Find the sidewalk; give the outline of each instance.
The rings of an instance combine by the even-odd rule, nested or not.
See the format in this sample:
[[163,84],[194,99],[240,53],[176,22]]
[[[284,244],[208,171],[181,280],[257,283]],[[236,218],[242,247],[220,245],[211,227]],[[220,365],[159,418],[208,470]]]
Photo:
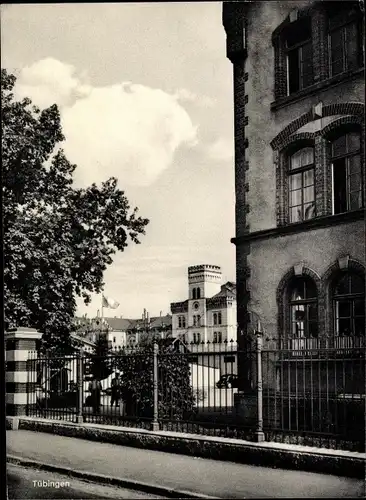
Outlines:
[[363,480],[307,472],[265,468],[215,460],[197,458],[188,456],[110,444],[30,431],[19,430],[17,431],[7,431],[7,454],[40,462],[101,475],[159,485],[167,488],[174,489],[222,498],[284,498],[288,497],[301,498],[347,498],[364,497],[365,491]]

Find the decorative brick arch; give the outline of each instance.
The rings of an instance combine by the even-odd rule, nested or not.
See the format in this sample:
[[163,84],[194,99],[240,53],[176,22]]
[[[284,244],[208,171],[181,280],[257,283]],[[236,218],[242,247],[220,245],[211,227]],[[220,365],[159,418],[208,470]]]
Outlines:
[[286,149],[293,143],[298,143],[303,142],[301,141],[312,143],[315,139],[315,133],[311,132],[301,132],[299,133],[293,134],[286,139],[283,143],[282,146],[281,153]]
[[[348,102],[344,103],[338,103],[327,105],[322,108],[322,116],[324,117],[336,115],[354,115],[359,122],[362,123],[364,119],[365,106],[363,103],[355,102]],[[282,149],[284,145],[291,135],[295,133],[299,129],[308,123],[314,120],[313,108],[308,109],[310,110],[288,124],[270,143],[273,149]]]
[[333,264],[329,266],[323,275],[322,280],[325,286],[328,287],[329,285],[339,273],[350,271],[363,276],[364,277],[366,273],[366,269],[365,265],[358,260],[353,258],[349,258],[348,262],[348,266],[345,270],[340,270],[338,261],[334,262]]
[[[294,267],[291,267],[285,274],[280,281],[276,290],[277,312],[277,329],[278,341],[284,338],[289,322],[289,311],[287,306],[288,296],[288,288],[291,281],[295,277]],[[305,265],[303,265],[302,274],[298,277],[310,277],[316,285],[318,297],[318,318],[319,332],[321,332],[323,327],[323,316],[321,313],[324,307],[324,293],[322,281],[318,273]]]
[[339,118],[330,123],[326,126],[320,131],[320,135],[323,137],[327,137],[328,134],[332,131],[344,125],[358,125],[361,127],[363,123],[363,118],[359,115],[348,115]]
[[334,315],[333,306],[331,286],[334,281],[343,273],[350,271],[361,276],[365,279],[366,271],[365,265],[356,259],[352,258],[349,258],[348,262],[348,266],[345,270],[340,269],[338,261],[337,261],[330,265],[322,276],[322,280],[324,288],[324,300],[325,312],[324,325],[326,337],[331,338],[334,333],[334,326],[333,319]]

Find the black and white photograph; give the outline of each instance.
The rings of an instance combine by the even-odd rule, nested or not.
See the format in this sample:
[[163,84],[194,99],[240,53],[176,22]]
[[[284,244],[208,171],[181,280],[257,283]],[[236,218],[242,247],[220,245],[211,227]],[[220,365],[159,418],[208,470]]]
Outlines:
[[239,0],[221,1],[54,3],[1,3],[1,81],[3,296],[6,469],[4,487],[7,500],[100,499],[155,499],[366,498],[365,408],[366,404],[365,278],[366,274],[365,75],[365,12],[363,0]]

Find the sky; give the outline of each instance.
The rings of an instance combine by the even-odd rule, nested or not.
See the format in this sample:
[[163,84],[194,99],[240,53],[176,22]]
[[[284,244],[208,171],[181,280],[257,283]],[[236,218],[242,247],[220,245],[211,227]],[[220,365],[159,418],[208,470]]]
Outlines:
[[[119,186],[125,193],[132,207],[138,206],[140,215],[151,220],[139,245],[131,243],[125,251],[117,253],[105,274],[104,294],[120,303],[117,309],[104,309],[104,316],[140,317],[144,308],[153,316],[170,313],[170,303],[186,300],[188,292],[187,268],[192,265],[211,264],[222,266],[223,281],[235,281],[235,247],[230,241],[235,229],[234,163],[232,65],[226,57],[226,37],[222,22],[222,2],[175,3],[42,4],[1,5],[1,66],[17,76],[16,98],[27,96],[42,109],[55,103],[59,106],[65,140],[62,146],[69,160],[76,164],[75,186],[86,186],[94,182],[98,184],[112,176],[117,177]],[[94,317],[101,305],[101,296],[94,295],[88,307],[79,299],[77,314]]]

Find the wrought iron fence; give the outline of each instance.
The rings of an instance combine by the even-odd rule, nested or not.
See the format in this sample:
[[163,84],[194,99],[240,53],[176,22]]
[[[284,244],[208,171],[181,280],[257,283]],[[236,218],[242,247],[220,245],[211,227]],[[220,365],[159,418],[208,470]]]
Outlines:
[[[29,355],[28,365],[30,386],[37,389],[28,392],[28,415],[73,421],[99,423],[134,427],[249,439],[255,439],[255,432],[263,432],[266,440],[290,442],[314,446],[360,450],[365,450],[365,343],[361,341],[328,347],[318,344],[296,346],[283,343],[275,348],[262,347],[262,336],[258,335],[256,341],[241,349],[233,342],[185,344],[179,341],[166,340],[108,353],[104,356],[97,356],[91,352],[80,352],[70,356],[58,357],[43,357],[34,352]],[[255,427],[240,412],[238,358],[254,378],[253,390],[256,400]]]

